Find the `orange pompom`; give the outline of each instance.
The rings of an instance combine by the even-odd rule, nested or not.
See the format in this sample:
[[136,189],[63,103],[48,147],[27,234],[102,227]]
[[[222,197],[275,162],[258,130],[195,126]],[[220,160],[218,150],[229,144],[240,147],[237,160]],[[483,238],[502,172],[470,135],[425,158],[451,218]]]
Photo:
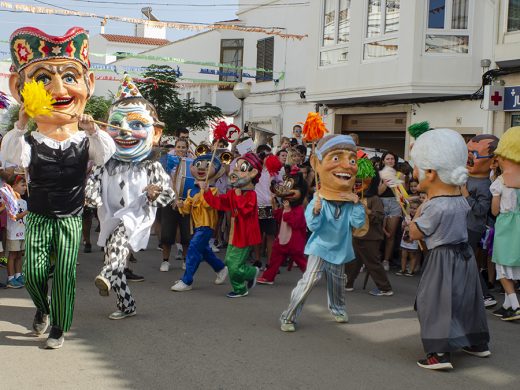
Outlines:
[[302,131],[303,135],[303,140],[306,142],[315,142],[321,139],[328,131],[325,126],[319,113],[309,112],[307,118]]

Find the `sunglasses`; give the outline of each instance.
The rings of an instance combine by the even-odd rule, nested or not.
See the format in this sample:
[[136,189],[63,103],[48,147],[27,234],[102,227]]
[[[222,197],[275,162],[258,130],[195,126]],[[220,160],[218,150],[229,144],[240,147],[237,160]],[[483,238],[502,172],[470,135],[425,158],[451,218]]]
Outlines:
[[493,158],[495,156],[494,154],[483,156],[478,153],[478,151],[474,150],[469,151],[474,157],[476,159],[484,159]]

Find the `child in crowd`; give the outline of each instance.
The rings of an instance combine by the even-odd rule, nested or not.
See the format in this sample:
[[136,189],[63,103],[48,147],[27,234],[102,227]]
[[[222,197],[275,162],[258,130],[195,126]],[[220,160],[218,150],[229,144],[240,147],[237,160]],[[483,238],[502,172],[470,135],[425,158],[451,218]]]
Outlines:
[[410,198],[416,197],[419,198],[419,192],[417,188],[418,186],[418,181],[415,179],[411,179],[409,182],[409,192]]
[[[401,254],[401,269],[395,274],[399,276],[407,276],[409,277],[414,276],[417,263],[419,262],[420,254],[418,241],[410,239],[409,228],[411,220],[405,218],[402,223],[402,228],[403,232],[400,246]],[[414,217],[420,204],[419,199],[409,201],[409,210],[410,218]],[[407,270],[408,260],[409,262],[409,266]]]
[[24,276],[22,274],[22,260],[24,252],[25,226],[25,217],[28,213],[27,208],[27,202],[21,198],[25,193],[27,189],[27,184],[25,179],[22,175],[17,175],[8,183],[12,186],[18,207],[17,214],[7,219],[7,243],[6,248],[9,253],[7,265],[8,275],[7,288],[22,288],[25,284]]
[[280,142],[280,146],[279,151],[283,150],[287,150],[290,146],[291,148],[291,142],[290,138],[286,137],[282,137]]

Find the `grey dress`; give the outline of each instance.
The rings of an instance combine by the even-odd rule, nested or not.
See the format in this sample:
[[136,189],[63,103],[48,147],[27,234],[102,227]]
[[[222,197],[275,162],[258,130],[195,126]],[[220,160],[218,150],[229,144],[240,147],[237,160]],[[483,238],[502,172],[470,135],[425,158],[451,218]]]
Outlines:
[[421,330],[421,338],[426,353],[438,353],[455,351],[463,347],[488,345],[489,337],[487,322],[477,267],[473,252],[467,243],[467,234],[466,219],[470,208],[466,200],[461,196],[442,196],[433,198],[424,204],[421,216],[415,220],[417,227],[424,235],[429,252],[417,292],[416,304]]

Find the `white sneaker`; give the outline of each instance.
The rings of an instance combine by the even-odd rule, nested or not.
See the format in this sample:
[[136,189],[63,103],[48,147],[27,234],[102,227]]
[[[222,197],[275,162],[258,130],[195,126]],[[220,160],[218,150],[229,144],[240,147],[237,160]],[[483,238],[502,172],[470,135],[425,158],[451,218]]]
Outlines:
[[178,260],[182,260],[183,258],[183,248],[181,244],[176,244],[177,249],[177,253],[176,258]]
[[172,291],[180,292],[184,291],[188,291],[192,289],[192,286],[186,284],[181,280],[179,280],[175,282],[175,283],[171,288]]
[[170,263],[167,261],[163,261],[161,264],[160,268],[160,272],[168,272],[170,269]]
[[214,253],[219,253],[220,251],[220,249],[216,246],[213,244],[212,243],[211,248]]
[[229,268],[225,267],[215,275],[217,275],[217,276],[214,283],[217,285],[220,285],[224,283],[228,275],[228,269]]
[[385,260],[383,262],[382,261],[383,267],[385,271],[389,271],[390,267],[389,261]]
[[349,319],[347,314],[343,315],[335,315],[334,318],[337,323],[348,323]]

